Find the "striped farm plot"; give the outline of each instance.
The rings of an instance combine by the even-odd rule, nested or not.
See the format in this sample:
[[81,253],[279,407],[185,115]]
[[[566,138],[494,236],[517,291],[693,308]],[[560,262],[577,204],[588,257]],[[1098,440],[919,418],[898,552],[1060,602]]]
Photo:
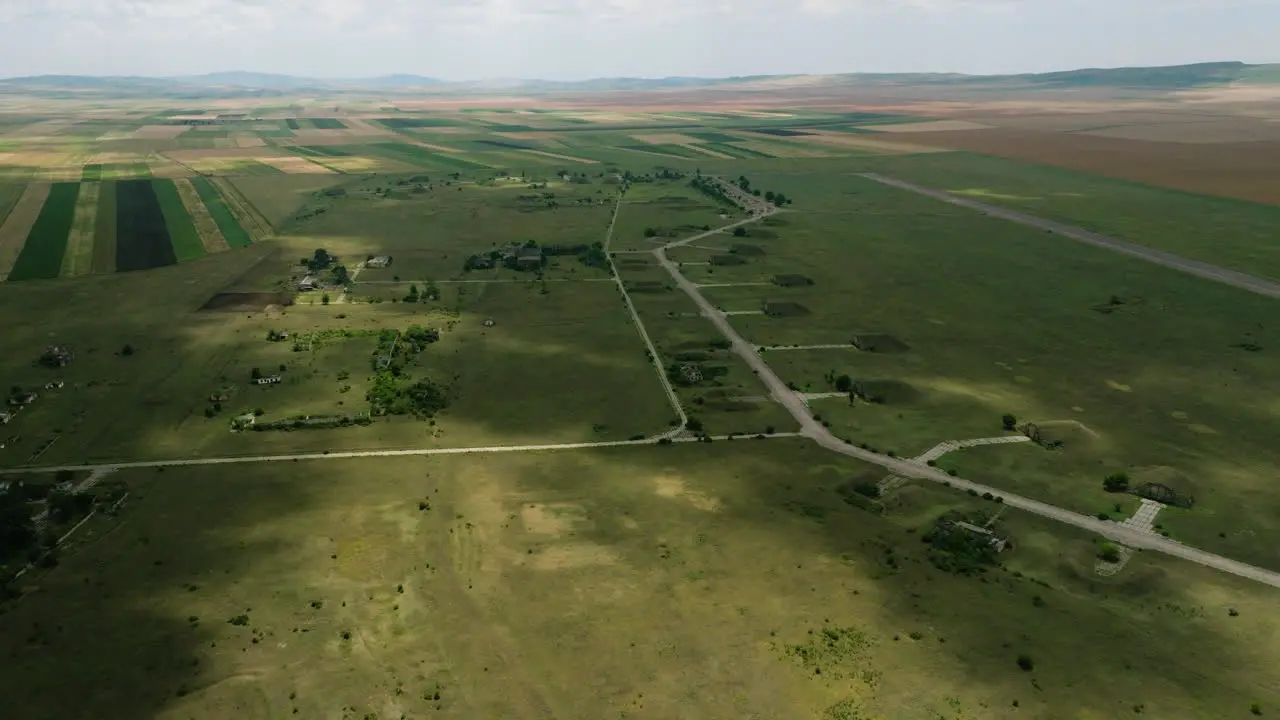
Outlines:
[[7,277],[8,281],[57,278],[60,274],[71,228],[75,215],[80,186],[79,181],[53,184]]
[[72,277],[91,274],[93,270],[93,257],[99,200],[101,192],[101,182],[83,182],[81,184],[61,266],[60,277]]
[[192,222],[203,246],[207,253],[214,253],[229,249],[229,245],[220,228],[198,193],[191,180],[187,179],[175,179],[173,182],[184,207]]
[[91,261],[92,272],[96,274],[105,274],[114,273],[116,269],[116,240],[117,236],[116,181],[105,181],[99,184],[94,238]]
[[51,186],[46,183],[34,183],[27,185],[22,195],[14,205],[0,229],[0,278],[8,278],[32,228],[50,194]]
[[263,157],[256,158],[259,162],[269,165],[286,174],[331,174],[336,172],[331,168],[313,161],[310,158],[295,156]]
[[231,247],[246,247],[253,242],[253,238],[240,223],[217,186],[207,178],[199,177],[189,181],[202,203],[217,226],[227,245]]
[[181,262],[196,259],[206,254],[203,242],[193,223],[173,180],[153,180],[151,184],[160,207],[173,249],[175,260]]

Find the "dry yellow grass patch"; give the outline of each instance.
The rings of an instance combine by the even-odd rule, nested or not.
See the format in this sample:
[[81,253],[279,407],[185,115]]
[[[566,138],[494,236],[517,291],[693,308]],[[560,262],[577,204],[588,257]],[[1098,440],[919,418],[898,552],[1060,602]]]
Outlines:
[[552,140],[562,138],[561,134],[549,131],[527,131],[523,132],[505,132],[493,133],[498,136],[511,139],[526,140]]
[[295,140],[300,144],[320,144],[351,143],[351,135],[347,129],[300,129],[294,131]]
[[129,135],[133,139],[172,139],[177,137],[190,130],[191,126],[183,125],[146,125],[135,130]]
[[34,183],[28,185],[22,196],[14,206],[0,230],[0,278],[7,279],[33,225],[50,193],[50,184]]
[[16,138],[20,137],[27,138],[48,137],[56,134],[70,125],[70,121],[62,120],[47,120],[33,123],[16,128],[3,134],[4,137]]
[[720,159],[734,159],[733,157],[698,145],[690,144],[686,144],[681,147],[709,156]]
[[236,148],[238,146],[235,140],[231,138],[214,138],[213,143],[215,148]]
[[438,145],[420,141],[416,141],[411,144],[436,151],[450,153],[458,153],[463,152],[461,149],[457,148]]
[[80,185],[73,220],[64,254],[60,275],[65,277],[86,275],[92,272],[93,246],[96,228],[96,220],[101,183],[87,182]]
[[291,156],[284,157],[274,156],[254,157],[253,159],[259,162],[276,168],[288,174],[326,174],[335,172],[329,168],[314,163],[303,157]]
[[252,135],[242,135],[234,137],[234,140],[237,147],[242,148],[250,148],[261,147],[265,145],[265,141],[260,137]]
[[793,143],[770,143],[755,141],[747,141],[734,144],[744,148],[754,150],[777,157],[786,158],[803,158],[830,157],[831,154],[815,147],[805,146]]
[[886,154],[907,154],[948,152],[948,149],[895,141],[889,141],[870,139],[865,136],[828,131],[808,131],[815,133],[810,135],[788,138],[788,142],[803,143],[817,143],[852,149],[876,152]]
[[864,125],[859,127],[865,129],[888,133],[911,133],[989,129],[994,126],[963,120],[937,120],[923,122],[877,125]]
[[374,124],[365,119],[351,118],[346,118],[342,121],[347,124],[349,132],[354,135],[374,135],[385,136],[395,134],[385,128]]
[[542,156],[569,161],[585,164],[599,164],[597,160],[583,158],[532,149],[517,150],[524,153]]
[[158,155],[152,155],[146,160],[152,176],[156,178],[179,178],[190,177],[196,174],[190,169],[166,157]]
[[421,128],[421,131],[436,134],[454,135],[475,133],[476,130],[464,127],[441,126],[439,127],[433,127]]
[[254,160],[269,154],[283,154],[277,151],[271,151],[267,153],[260,151],[250,151],[238,148],[217,148],[215,149],[190,149],[165,151],[164,156],[180,162],[188,162],[222,158],[227,159]]
[[224,236],[199,196],[193,184],[187,179],[175,179],[174,183],[184,206],[192,220],[194,225],[207,252],[212,253],[228,249],[229,246]]
[[678,133],[652,133],[650,134],[637,134],[629,136],[633,139],[646,144],[653,145],[671,144],[680,145],[690,145],[702,142],[696,138],[686,135]]
[[81,179],[83,172],[83,162],[78,160],[72,161],[65,158],[63,161],[39,169],[36,174],[36,179],[52,182],[76,182]]

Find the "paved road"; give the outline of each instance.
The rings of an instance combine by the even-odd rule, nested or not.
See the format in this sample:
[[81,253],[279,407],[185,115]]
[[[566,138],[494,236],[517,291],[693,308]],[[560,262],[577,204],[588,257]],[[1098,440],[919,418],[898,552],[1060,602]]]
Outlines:
[[[950,475],[926,465],[874,453],[844,442],[835,436],[813,417],[802,398],[788,388],[747,341],[740,336],[725,317],[702,295],[697,286],[682,275],[677,265],[667,257],[664,248],[654,251],[655,256],[677,284],[701,308],[705,315],[732,344],[732,350],[748,364],[768,389],[772,398],[786,409],[800,425],[802,435],[835,452],[888,469],[892,473],[909,478],[929,480],[960,489],[1001,498],[1005,504],[1033,514],[1094,532],[1129,547],[1156,551],[1275,587],[1280,588],[1280,574],[1190,547],[1161,536],[1135,530],[1110,521],[1105,521]],[[737,223],[743,225],[772,213]],[[691,239],[670,244],[676,246]]]
[[1156,264],[1268,297],[1280,298],[1280,283],[1176,255],[1127,241],[1117,239],[1072,226],[957,196],[874,173],[864,173],[860,176],[886,185],[913,192],[1009,221],[1050,232],[1082,242],[1138,258]]

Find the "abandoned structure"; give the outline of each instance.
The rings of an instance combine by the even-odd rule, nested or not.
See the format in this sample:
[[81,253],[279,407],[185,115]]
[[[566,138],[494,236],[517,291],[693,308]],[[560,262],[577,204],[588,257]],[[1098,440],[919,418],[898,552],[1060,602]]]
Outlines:
[[266,376],[255,379],[256,384],[261,385],[279,384],[282,379],[280,375],[273,375],[271,376]]
[[65,346],[56,345],[46,348],[37,361],[45,367],[58,368],[64,367],[69,364],[73,357],[72,352]]
[[390,255],[381,255],[370,258],[366,261],[365,266],[368,268],[385,268],[391,264],[393,259]]
[[318,284],[316,279],[313,275],[307,274],[297,285],[297,290],[304,292],[315,290]]

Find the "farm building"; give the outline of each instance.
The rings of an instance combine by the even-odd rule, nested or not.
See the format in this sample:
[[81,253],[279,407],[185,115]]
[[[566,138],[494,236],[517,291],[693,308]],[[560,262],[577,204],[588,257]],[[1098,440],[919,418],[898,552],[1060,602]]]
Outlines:
[[55,380],[46,384],[45,387],[46,390],[51,390],[60,389],[64,387],[65,383],[61,380]]
[[287,340],[291,334],[287,331],[268,330],[267,339],[274,342]]
[[1001,552],[1007,547],[1007,540],[998,536],[989,530],[963,521],[955,521],[954,526],[969,532],[975,535],[984,536],[988,539],[990,544],[997,553]]
[[0,412],[0,425],[7,424],[12,420],[12,414],[8,412]]
[[521,247],[516,253],[514,259],[515,264],[518,269],[527,269],[536,268],[541,266],[543,257],[542,250],[537,247]]
[[9,404],[14,407],[24,407],[29,405],[35,401],[38,396],[36,392],[30,391],[19,391],[12,394],[9,399]]
[[366,267],[371,268],[384,268],[388,266],[392,263],[393,258],[388,255],[383,255],[379,256],[376,256],[366,261]]
[[256,384],[261,385],[279,384],[282,380],[281,376],[277,375],[267,376],[256,379]]
[[308,275],[298,282],[297,287],[298,290],[303,292],[315,290],[318,284],[316,278],[312,275]]

